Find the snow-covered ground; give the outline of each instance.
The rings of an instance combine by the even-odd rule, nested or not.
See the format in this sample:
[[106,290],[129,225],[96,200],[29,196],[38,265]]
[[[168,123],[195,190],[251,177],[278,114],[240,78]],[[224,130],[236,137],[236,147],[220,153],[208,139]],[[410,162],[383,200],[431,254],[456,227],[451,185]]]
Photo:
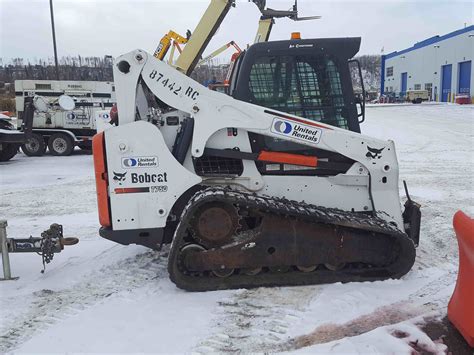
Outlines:
[[52,223],[63,223],[66,236],[80,237],[80,243],[56,255],[43,274],[40,256],[11,254],[12,274],[21,278],[16,281],[0,282],[0,352],[133,352],[200,353],[232,351],[257,352],[359,353],[364,354],[390,353],[411,354],[413,344],[432,353],[444,353],[446,346],[432,341],[418,326],[429,320],[443,317],[456,280],[457,268],[457,246],[451,223],[454,212],[459,208],[474,216],[473,168],[474,158],[474,107],[449,105],[414,105],[397,107],[374,106],[367,109],[367,121],[361,126],[365,134],[396,141],[400,166],[400,179],[407,180],[412,198],[422,204],[422,222],[421,241],[415,266],[403,279],[373,282],[192,293],[179,290],[168,279],[166,268],[167,250],[157,253],[138,246],[120,246],[99,237],[92,158],[79,152],[70,157],[50,157],[29,158],[20,154],[9,162],[0,164],[0,218],[8,218],[8,234],[12,237],[37,236]]

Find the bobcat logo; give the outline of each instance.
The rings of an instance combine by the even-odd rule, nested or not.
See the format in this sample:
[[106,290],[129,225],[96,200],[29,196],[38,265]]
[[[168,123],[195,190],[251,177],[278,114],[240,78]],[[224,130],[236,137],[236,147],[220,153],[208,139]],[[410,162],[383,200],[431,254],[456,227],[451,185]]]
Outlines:
[[366,157],[374,159],[380,159],[382,156],[382,151],[386,148],[384,147],[380,149],[372,148],[368,146],[367,145],[368,152],[366,153]]
[[113,172],[114,175],[113,180],[117,181],[118,182],[126,181],[125,180],[127,172],[121,173],[119,173]]

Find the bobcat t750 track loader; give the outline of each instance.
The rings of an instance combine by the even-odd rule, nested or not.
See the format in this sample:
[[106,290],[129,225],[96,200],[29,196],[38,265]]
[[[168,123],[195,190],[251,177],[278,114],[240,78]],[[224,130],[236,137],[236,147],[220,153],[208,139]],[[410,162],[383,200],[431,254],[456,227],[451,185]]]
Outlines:
[[[360,38],[337,39],[298,39],[254,44],[238,58],[232,74],[229,95],[212,91],[140,49],[117,58],[114,71],[120,124],[97,135],[93,141],[101,236],[122,244],[137,243],[157,250],[165,243],[172,243],[169,258],[169,275],[178,288],[195,291],[247,287],[375,280],[401,277],[412,268],[419,237],[420,207],[408,197],[403,213],[399,197],[398,166],[394,142],[377,139],[360,134],[357,109],[347,61],[359,51]],[[159,110],[151,123],[136,113],[137,86],[153,94],[150,104]]]

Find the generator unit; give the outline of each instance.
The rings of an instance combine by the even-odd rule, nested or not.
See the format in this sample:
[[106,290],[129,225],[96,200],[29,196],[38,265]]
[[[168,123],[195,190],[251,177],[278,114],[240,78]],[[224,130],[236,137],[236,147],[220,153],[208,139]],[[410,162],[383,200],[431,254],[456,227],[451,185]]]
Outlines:
[[108,120],[110,118],[107,113],[115,102],[115,88],[113,82],[81,81],[29,80],[16,80],[15,84],[16,106],[18,118],[18,130],[21,127],[26,97],[34,97],[36,111],[33,118],[31,137],[22,146],[23,152],[29,156],[42,156],[48,148],[53,155],[65,156],[71,154],[75,146],[87,150],[91,149],[91,140],[97,131],[96,119]]

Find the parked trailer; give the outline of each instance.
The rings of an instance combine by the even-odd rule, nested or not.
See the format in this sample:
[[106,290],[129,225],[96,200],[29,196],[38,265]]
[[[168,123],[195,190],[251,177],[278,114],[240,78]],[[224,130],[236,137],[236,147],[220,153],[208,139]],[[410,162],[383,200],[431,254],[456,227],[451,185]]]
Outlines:
[[[16,80],[15,84],[16,106],[18,117],[18,128],[20,128],[23,116],[25,97],[35,97],[35,112],[33,120],[31,137],[21,147],[24,153],[29,156],[42,156],[48,148],[52,155],[63,156],[70,155],[75,146],[90,151],[92,138],[97,132],[96,118],[99,112],[110,109],[115,102],[115,90],[113,82],[81,81],[28,80]],[[67,97],[71,97],[74,104],[68,107],[61,105],[60,100],[68,101]]]

